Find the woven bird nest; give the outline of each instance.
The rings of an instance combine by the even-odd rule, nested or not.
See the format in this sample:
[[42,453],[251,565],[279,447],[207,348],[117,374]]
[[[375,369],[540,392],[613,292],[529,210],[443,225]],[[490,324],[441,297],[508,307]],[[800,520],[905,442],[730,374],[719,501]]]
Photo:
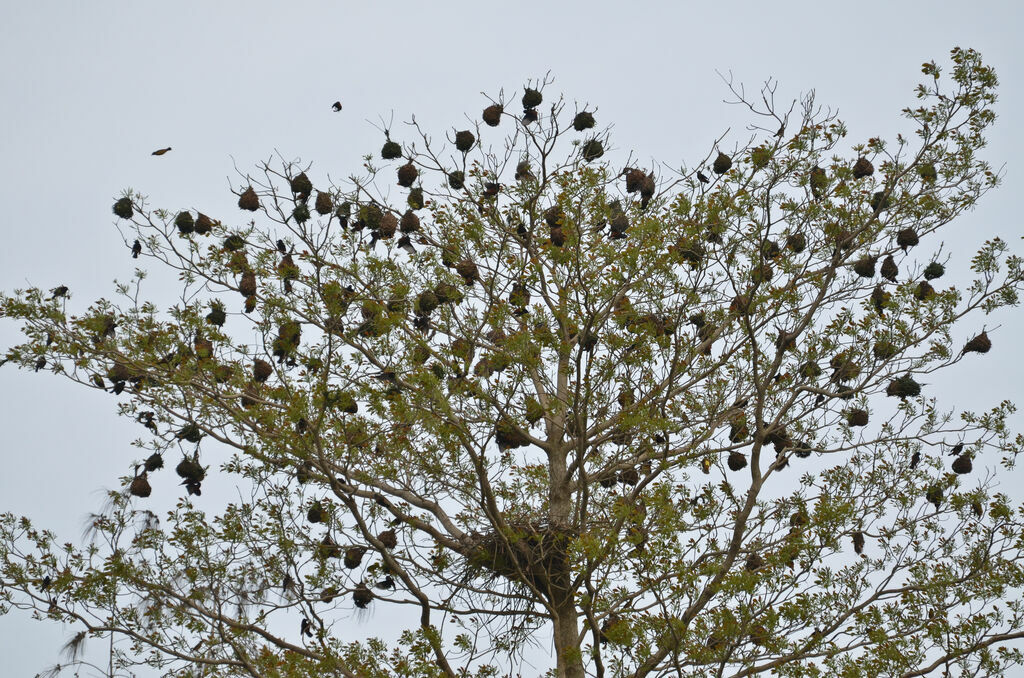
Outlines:
[[464,554],[467,558],[469,567],[474,570],[483,570],[514,582],[529,583],[544,591],[567,591],[571,574],[568,565],[567,548],[574,535],[569,529],[559,529],[541,522],[535,521],[511,524],[505,534],[493,533],[482,535],[475,535],[468,540]]

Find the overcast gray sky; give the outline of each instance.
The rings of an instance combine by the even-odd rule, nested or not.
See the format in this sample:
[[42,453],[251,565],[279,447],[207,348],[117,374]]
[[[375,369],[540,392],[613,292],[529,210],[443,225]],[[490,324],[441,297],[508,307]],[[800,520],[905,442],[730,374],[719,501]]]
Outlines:
[[[239,213],[228,187],[236,166],[245,171],[275,152],[313,162],[313,179],[343,178],[358,168],[361,154],[379,149],[383,137],[370,123],[394,115],[393,137],[410,139],[402,123],[413,115],[438,137],[487,105],[480,93],[512,92],[550,70],[556,91],[598,107],[598,123],[614,123],[613,143],[624,154],[631,149],[642,159],[691,166],[703,159],[714,139],[731,126],[725,146],[746,141],[744,110],[722,103],[730,94],[716,72],[730,73],[751,92],[769,77],[778,79],[781,101],[815,88],[819,103],[836,108],[849,127],[848,145],[905,130],[899,110],[911,104],[922,61],[946,62],[952,46],[975,47],[996,69],[1001,83],[997,122],[986,157],[997,167],[1005,165],[1005,183],[944,235],[955,273],[984,238],[1000,235],[1021,253],[1020,197],[1024,192],[1022,9],[1016,2],[585,2],[183,2],[6,2],[0,3],[0,205],[4,244],[0,251],[0,289],[67,284],[74,294],[68,308],[82,311],[93,299],[112,295],[112,280],[129,278],[134,266],[115,227],[110,204],[127,186],[148,195],[153,206],[196,209],[228,219]],[[129,445],[139,428],[115,417],[116,401],[47,375],[24,374],[7,367],[0,371],[5,470],[0,479],[0,511],[14,511],[58,532],[59,540],[79,539],[83,515],[95,508],[136,453]],[[1024,402],[1024,365],[1019,351],[1022,311],[987,319],[995,345],[991,354],[933,380],[941,405],[986,408],[1005,397]],[[30,676],[53,662],[69,631],[11,614],[0,618],[3,675]],[[12,323],[0,322],[0,349],[18,340]],[[171,288],[156,276],[149,287],[155,296]],[[231,488],[213,488],[204,498],[228,495]],[[149,153],[167,145],[174,150],[161,158]],[[340,98],[345,110],[335,115],[329,105]],[[1020,487],[1020,472],[1006,484]]]

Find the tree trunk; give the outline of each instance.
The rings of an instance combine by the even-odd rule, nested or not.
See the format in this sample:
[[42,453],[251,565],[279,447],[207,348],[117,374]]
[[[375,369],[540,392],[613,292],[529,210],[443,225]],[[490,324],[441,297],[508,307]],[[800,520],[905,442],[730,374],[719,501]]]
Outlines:
[[577,612],[572,594],[570,592],[553,606],[554,614],[554,643],[557,659],[557,677],[562,678],[585,678],[577,622]]

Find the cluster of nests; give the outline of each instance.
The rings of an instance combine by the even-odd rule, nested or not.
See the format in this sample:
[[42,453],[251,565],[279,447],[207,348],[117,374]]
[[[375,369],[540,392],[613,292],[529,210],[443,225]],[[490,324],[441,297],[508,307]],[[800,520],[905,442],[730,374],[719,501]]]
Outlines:
[[[188,495],[200,496],[202,492],[202,483],[206,476],[207,467],[203,467],[199,462],[199,451],[197,448],[191,455],[185,454],[174,470],[182,480]],[[155,451],[139,466],[135,468],[135,475],[128,488],[131,495],[144,498],[151,496],[152,488],[147,475],[164,467],[164,461],[161,453]],[[180,441],[198,444],[204,435],[197,423],[189,422],[175,433],[175,438]],[[152,412],[143,412],[140,419],[148,427],[155,430]]]
[[[315,553],[320,560],[341,559],[344,568],[354,570],[360,567],[369,548],[363,545],[352,545],[345,547],[337,544],[328,533],[317,545]],[[322,500],[315,500],[307,511],[306,519],[314,524],[326,523],[329,518],[329,508]],[[363,581],[353,590],[352,599],[357,608],[364,609],[374,600],[375,595],[369,586]],[[393,550],[399,545],[395,530],[388,529],[381,532],[376,536],[376,540],[384,549]],[[395,581],[386,563],[383,568],[385,577],[374,584],[374,588],[391,590],[395,589]],[[336,587],[329,587],[323,591],[320,597],[322,602],[331,603],[338,594]]]

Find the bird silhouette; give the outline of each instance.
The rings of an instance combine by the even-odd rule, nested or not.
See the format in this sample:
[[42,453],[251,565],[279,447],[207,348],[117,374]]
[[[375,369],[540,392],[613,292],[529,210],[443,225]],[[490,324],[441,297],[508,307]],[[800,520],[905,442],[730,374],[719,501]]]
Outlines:
[[51,290],[52,295],[51,299],[55,299],[66,296],[69,290],[67,286],[61,285],[56,287]]
[[141,252],[142,248],[140,241],[136,239],[132,246],[132,258],[136,260]]
[[702,171],[698,170],[696,174],[697,178],[701,184],[706,184],[709,182],[709,179]]
[[172,150],[171,146],[165,148],[159,149],[155,151],[153,151],[151,155],[157,156],[161,156]]
[[335,112],[340,112],[342,109],[342,104],[339,102],[341,101],[337,101],[332,104],[332,110]]

